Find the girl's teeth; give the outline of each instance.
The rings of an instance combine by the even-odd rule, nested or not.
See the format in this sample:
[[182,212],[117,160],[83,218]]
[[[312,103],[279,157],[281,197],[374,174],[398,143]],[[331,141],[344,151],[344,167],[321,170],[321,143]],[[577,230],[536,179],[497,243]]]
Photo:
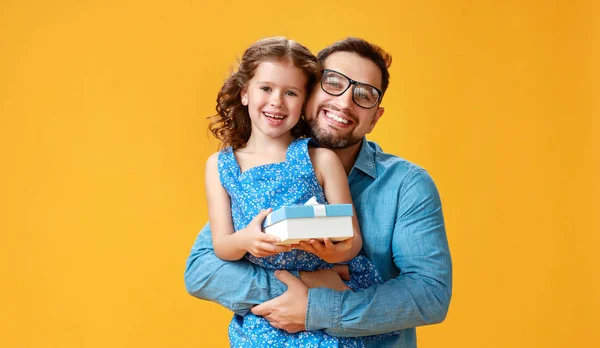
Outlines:
[[278,119],[282,119],[285,117],[281,116],[275,115],[267,113],[264,113],[265,116]]
[[348,121],[344,119],[326,111],[325,114],[328,117],[334,120],[344,124],[348,124]]

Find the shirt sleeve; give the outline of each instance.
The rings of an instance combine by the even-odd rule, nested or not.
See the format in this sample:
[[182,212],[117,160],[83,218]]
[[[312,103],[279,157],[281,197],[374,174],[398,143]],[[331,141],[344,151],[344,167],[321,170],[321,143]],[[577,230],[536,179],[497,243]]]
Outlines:
[[439,323],[445,319],[450,302],[452,285],[452,267],[439,194],[433,180],[423,169],[416,167],[406,175],[401,189],[391,245],[395,265],[401,271],[397,277],[362,290],[339,292],[323,288],[310,289],[306,323],[307,330],[325,329],[328,334],[343,337],[366,336],[393,332],[424,325]]
[[218,303],[239,315],[245,315],[254,306],[280,295],[286,290],[286,286],[275,277],[273,270],[268,270],[252,263],[243,258],[237,261],[223,261],[215,255],[212,244],[212,238],[209,223],[201,231],[198,236],[187,260],[184,276],[186,288],[189,294],[201,299]]

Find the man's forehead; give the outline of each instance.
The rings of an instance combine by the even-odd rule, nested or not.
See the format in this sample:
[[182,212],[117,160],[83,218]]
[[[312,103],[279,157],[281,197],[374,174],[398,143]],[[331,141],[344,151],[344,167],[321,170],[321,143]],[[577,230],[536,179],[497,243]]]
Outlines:
[[360,56],[354,53],[348,52],[335,52],[326,58],[323,64],[323,69],[331,69],[341,73],[356,81],[369,84],[381,89],[382,79],[381,71],[374,62],[369,59]]

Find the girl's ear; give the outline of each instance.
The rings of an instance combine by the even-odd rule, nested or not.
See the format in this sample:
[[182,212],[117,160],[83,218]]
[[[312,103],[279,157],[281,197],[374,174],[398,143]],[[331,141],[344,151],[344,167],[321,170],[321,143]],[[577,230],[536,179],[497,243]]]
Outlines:
[[248,93],[246,88],[243,88],[241,92],[241,101],[242,105],[247,106],[248,104]]

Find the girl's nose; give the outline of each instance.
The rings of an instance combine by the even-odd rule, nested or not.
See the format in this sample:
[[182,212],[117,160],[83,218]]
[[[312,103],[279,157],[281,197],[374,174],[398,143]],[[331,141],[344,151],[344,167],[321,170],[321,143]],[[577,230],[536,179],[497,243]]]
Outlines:
[[269,101],[271,106],[279,108],[282,107],[282,100],[281,96],[277,93],[273,93]]

